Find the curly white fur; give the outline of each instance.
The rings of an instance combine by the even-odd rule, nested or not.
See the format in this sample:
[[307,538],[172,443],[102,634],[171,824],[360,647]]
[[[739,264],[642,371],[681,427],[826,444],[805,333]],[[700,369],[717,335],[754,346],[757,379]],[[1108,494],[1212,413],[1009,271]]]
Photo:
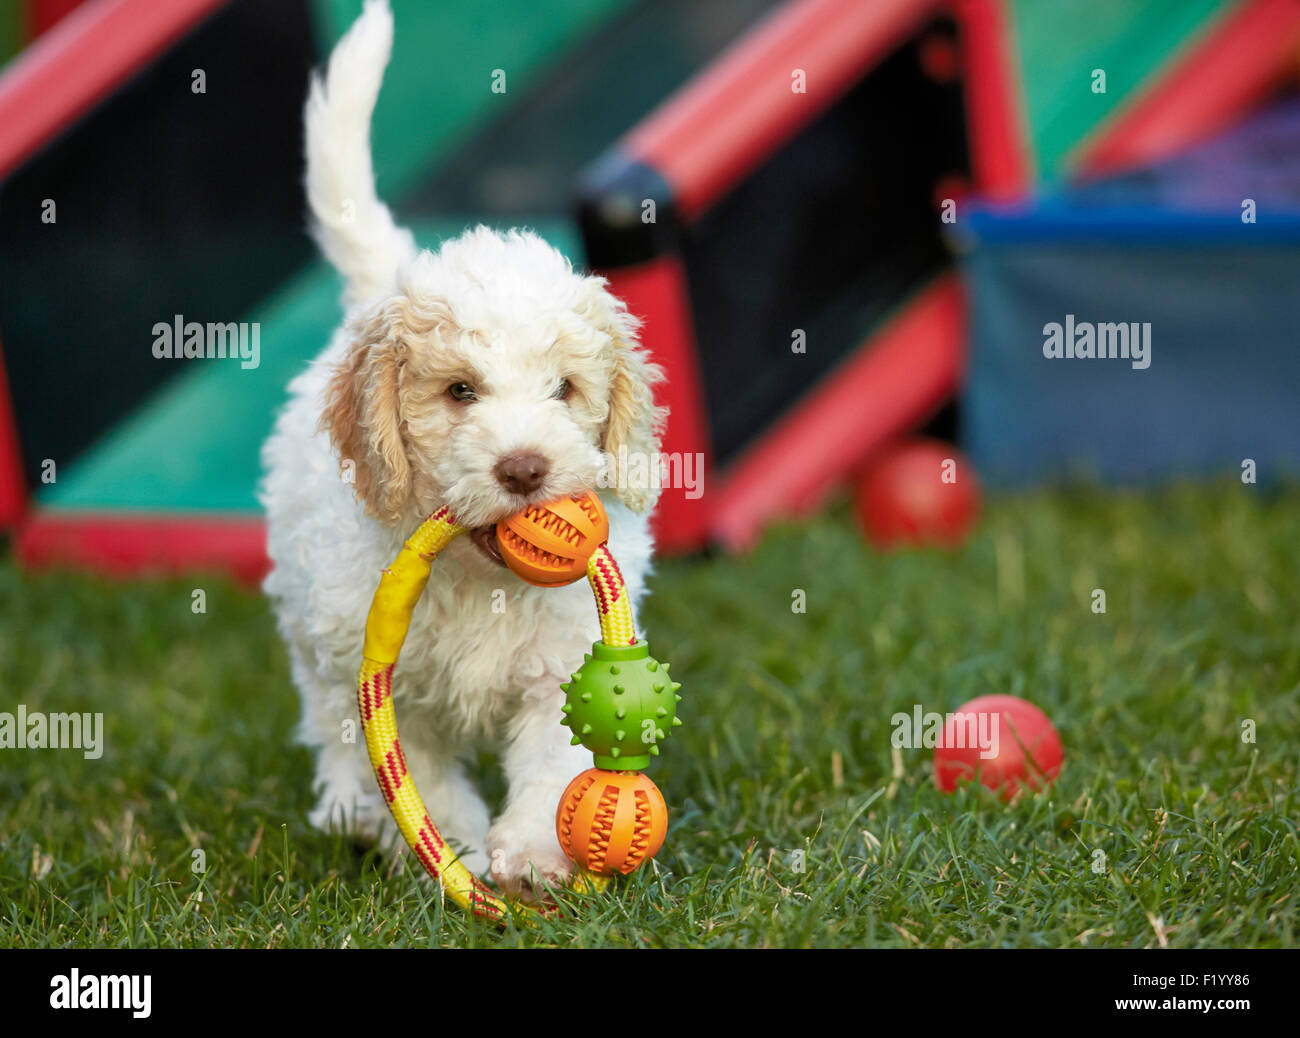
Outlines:
[[[599,278],[578,275],[560,254],[530,232],[473,229],[435,252],[420,252],[375,194],[368,142],[370,118],[391,46],[392,20],[386,0],[367,0],[363,13],[332,54],[324,81],[314,81],[305,111],[308,193],[322,250],[344,276],[349,315],[320,357],[290,385],[290,398],[262,452],[272,571],[266,580],[303,704],[301,738],[318,752],[316,825],[342,827],[391,840],[392,825],[356,731],[354,687],[367,611],[381,572],[422,517],[445,502],[466,525],[487,525],[534,502],[595,487],[608,457],[622,447],[652,456],[662,415],[654,407],[651,385],[660,375],[637,348],[635,321]],[[408,764],[432,816],[477,872],[487,870],[510,891],[527,887],[535,871],[550,882],[566,880],[570,869],[554,835],[554,810],[564,786],[591,761],[560,724],[560,688],[599,632],[586,582],[547,591],[525,585],[462,536],[445,551],[415,612],[398,670],[395,697]],[[646,522],[652,490],[602,492],[611,522],[611,546],[637,602],[650,568],[652,545]],[[499,745],[510,792],[495,822],[462,770],[461,756],[486,739]],[[538,452],[550,465],[542,485],[526,497],[508,491],[493,473],[500,458],[521,451]],[[448,390],[459,382],[474,387],[475,400],[457,401]]]

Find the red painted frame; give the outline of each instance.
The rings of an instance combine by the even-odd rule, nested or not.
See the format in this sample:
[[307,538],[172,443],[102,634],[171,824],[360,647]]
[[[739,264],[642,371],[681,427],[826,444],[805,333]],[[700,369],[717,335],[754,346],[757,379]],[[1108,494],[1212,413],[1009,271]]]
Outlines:
[[176,573],[193,570],[223,571],[248,584],[257,584],[268,569],[265,522],[259,517],[164,514],[128,514],[38,511],[21,527],[15,543],[19,560],[31,567],[79,567],[117,577]]
[[29,39],[37,38],[54,26],[74,10],[84,4],[87,0],[27,0],[27,26]]
[[[943,5],[939,0],[798,0],[775,11],[628,134],[620,145],[627,155],[656,169],[671,186],[679,215],[690,223],[800,129],[827,108],[911,29]],[[792,72],[798,68],[806,73],[806,94],[792,91]]]
[[168,0],[163,4],[152,0],[94,0],[75,10],[13,60],[0,80],[0,178],[4,176],[153,57],[227,0]]
[[[653,358],[673,376],[657,395],[657,403],[667,406],[672,414],[662,439],[661,452],[677,456],[698,455],[703,459],[699,478],[707,481],[711,452],[702,399],[702,383],[684,270],[678,255],[666,254],[645,263],[608,271],[610,290],[627,305],[630,312],[646,316],[642,331],[642,341],[653,342]],[[660,550],[668,553],[695,548],[707,534],[707,515],[704,498],[690,499],[671,491],[651,520]]]
[[1020,82],[1014,36],[1005,0],[956,0],[952,8],[959,24],[965,65],[965,84],[969,138],[975,187],[985,197],[1003,200],[1023,198],[1036,180]]
[[16,417],[13,411],[4,361],[3,347],[0,343],[0,532],[10,529],[20,521],[26,509],[27,493],[23,459],[17,433]]

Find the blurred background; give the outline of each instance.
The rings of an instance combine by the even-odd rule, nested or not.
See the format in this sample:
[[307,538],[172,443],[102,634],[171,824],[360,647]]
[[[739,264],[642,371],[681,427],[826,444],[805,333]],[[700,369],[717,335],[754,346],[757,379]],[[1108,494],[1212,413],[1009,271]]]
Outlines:
[[[670,373],[668,453],[703,459],[703,496],[670,488],[657,518],[665,553],[749,546],[771,518],[810,512],[918,430],[956,446],[984,485],[1019,486],[1079,477],[1126,485],[1243,471],[1274,479],[1300,459],[1297,249],[1300,244],[1300,6],[1288,0],[600,0],[451,2],[396,0],[397,44],[374,123],[374,150],[381,192],[430,246],[475,222],[535,227],[577,262],[603,272],[645,322],[644,342]],[[252,581],[265,566],[257,504],[258,452],[288,381],[322,346],[339,317],[335,276],[316,259],[304,228],[300,112],[309,73],[359,11],[360,0],[3,0],[0,12],[0,521],[23,565],[66,563],[119,573],[215,566]],[[1044,327],[1067,320],[1151,327],[1151,365],[1043,357]],[[176,320],[256,326],[261,362],[155,359],[153,325]]]

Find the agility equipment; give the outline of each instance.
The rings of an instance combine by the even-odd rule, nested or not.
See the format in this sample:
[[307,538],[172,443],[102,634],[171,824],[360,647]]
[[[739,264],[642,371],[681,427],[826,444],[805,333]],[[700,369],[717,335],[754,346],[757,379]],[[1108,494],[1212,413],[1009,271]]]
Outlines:
[[[1142,0],[1111,6],[1076,0],[1049,4],[988,0],[793,0],[777,9],[613,144],[586,172],[581,217],[588,259],[643,321],[641,338],[667,372],[665,451],[708,458],[704,495],[667,491],[656,508],[660,550],[750,546],[770,519],[810,512],[877,451],[931,419],[965,385],[967,314],[995,311],[1002,297],[967,289],[944,242],[943,222],[966,224],[968,195],[1021,203],[1038,187],[1079,173],[1108,175],[1168,156],[1241,119],[1298,71],[1300,6],[1289,0],[1189,0],[1177,5]],[[936,128],[934,149],[888,149],[918,124]],[[1003,362],[995,373],[1006,398],[1024,398]],[[1110,75],[1104,93],[1086,85],[1094,68]],[[795,328],[807,333],[807,349],[785,345]],[[1252,324],[1260,308],[1241,306],[1233,318]],[[641,220],[643,200],[654,201],[656,220]],[[756,232],[756,213],[782,212]],[[754,343],[768,343],[762,365],[754,364]],[[781,292],[753,292],[755,285],[781,285]]]
[[[397,2],[398,42],[371,130],[387,191],[426,242],[448,237],[468,223],[527,224],[602,275],[642,322],[641,343],[668,374],[657,393],[669,410],[663,453],[707,460],[703,480],[666,488],[654,518],[659,552],[751,544],[772,516],[813,510],[875,451],[921,425],[959,391],[964,423],[977,399],[1043,402],[1012,378],[1026,366],[966,367],[981,360],[982,322],[1017,316],[969,259],[955,270],[939,219],[945,198],[957,202],[957,231],[974,223],[962,192],[1018,202],[1082,175],[1108,177],[1173,156],[1240,122],[1297,75],[1300,5],[1293,0],[1055,0],[787,0],[755,22],[760,4],[719,5],[702,21],[688,4],[507,0],[485,5]],[[301,107],[308,76],[355,13],[357,3],[239,3],[232,0],[103,0],[86,3],[0,68],[0,297],[0,523],[24,566],[71,565],[117,574],[215,567],[253,583],[266,571],[265,532],[255,492],[268,413],[338,324],[336,275],[316,266],[302,231]],[[275,345],[254,373],[226,363],[162,364],[140,347],[141,329],[174,316],[255,326]],[[38,217],[49,198],[73,202],[82,225],[112,227],[143,211],[127,237],[55,235]],[[453,88],[505,47],[511,59],[510,98]],[[571,155],[602,152],[580,184],[582,243],[554,203],[572,195]],[[208,105],[174,88],[201,67],[222,80],[226,105]],[[103,144],[124,139],[170,140],[173,160]],[[1254,328],[1259,304],[1236,294],[1229,326]],[[484,193],[482,185],[516,174],[528,155],[525,190]],[[457,40],[454,59],[428,66],[431,41]],[[17,0],[31,14],[74,0]],[[659,41],[653,66],[637,60],[647,38]],[[543,72],[559,63],[569,71],[563,90]],[[794,328],[807,332],[805,353],[785,344]],[[409,133],[409,111],[429,112],[418,134]],[[1090,90],[1092,70],[1108,72],[1105,93]],[[230,149],[232,111],[247,148]],[[925,125],[925,147],[896,146]],[[1251,232],[1277,225],[1272,211]]]
[[[529,508],[497,524],[497,539],[504,560],[521,578],[548,587],[563,586],[586,575],[595,596],[601,635],[582,665],[561,687],[566,693],[562,722],[573,731],[572,742],[593,751],[595,767],[574,778],[557,807],[557,837],[564,852],[580,867],[575,887],[601,887],[613,873],[630,874],[663,846],[668,814],[661,792],[640,772],[680,720],[676,716],[679,684],[668,679],[668,665],[651,658],[646,643],[637,639],[627,586],[607,545],[608,521],[597,495],[588,493]],[[367,749],[379,786],[401,833],[423,866],[451,899],[475,915],[502,923],[513,911],[526,917],[537,909],[504,901],[464,866],[443,839],[414,786],[400,743],[393,697],[393,675],[414,609],[429,579],[432,563],[447,545],[466,530],[444,506],[422,522],[382,576],[367,619],[363,657],[357,684],[357,701]]]
[[[267,572],[266,533],[256,494],[260,446],[289,381],[320,349],[341,317],[335,272],[312,265],[313,248],[303,233],[302,113],[310,68],[320,68],[361,5],[296,1],[268,4],[221,0],[95,0],[70,15],[0,68],[0,365],[0,534],[13,534],[14,555],[27,567],[72,564],[121,575],[188,569],[220,570],[253,584]],[[510,97],[528,99],[543,85],[552,62],[594,45],[587,38],[631,0],[498,1],[473,13],[454,3],[395,1],[398,40],[372,126],[373,152],[383,162],[385,190],[401,202],[419,241],[448,239],[463,229],[460,214],[448,221],[444,205],[406,205],[501,109],[496,94],[448,89],[505,47],[510,56]],[[165,362],[151,356],[149,328],[178,314],[206,325],[245,324],[276,344],[253,370],[226,362]],[[44,198],[56,201],[59,226],[74,208],[84,226],[132,226],[116,245],[73,235],[40,235]],[[576,259],[580,253],[568,220],[548,204],[514,216]],[[0,5],[0,49],[6,45],[9,8],[28,8],[28,27],[39,27],[38,9],[72,0],[13,0]],[[456,60],[433,69],[418,56],[430,41],[456,38]],[[203,105],[196,70],[225,83],[222,106]],[[194,418],[223,430],[220,449],[189,434],[187,422]],[[123,139],[166,140],[167,157],[112,146]],[[229,146],[233,134],[257,161],[238,163]],[[407,112],[426,110],[420,134],[409,134]],[[58,462],[57,481],[42,477],[45,458]],[[621,105],[639,104],[633,90],[618,90]],[[135,270],[130,288],[109,270]],[[503,223],[478,207],[474,222]],[[26,266],[8,262],[19,250],[32,259]]]

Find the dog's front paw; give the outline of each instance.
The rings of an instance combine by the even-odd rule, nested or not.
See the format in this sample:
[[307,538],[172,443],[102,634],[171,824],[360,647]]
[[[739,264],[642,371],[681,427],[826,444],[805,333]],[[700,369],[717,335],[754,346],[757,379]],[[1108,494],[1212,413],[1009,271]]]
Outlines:
[[497,825],[488,835],[491,875],[500,887],[509,894],[534,901],[544,898],[548,887],[556,888],[565,886],[573,873],[573,864],[563,852],[551,828],[526,833],[518,831],[507,825]]
[[309,820],[313,827],[323,832],[340,832],[384,845],[389,842],[396,831],[390,812],[382,801],[370,796],[341,793],[337,790],[327,788],[322,793],[315,808],[309,813]]

